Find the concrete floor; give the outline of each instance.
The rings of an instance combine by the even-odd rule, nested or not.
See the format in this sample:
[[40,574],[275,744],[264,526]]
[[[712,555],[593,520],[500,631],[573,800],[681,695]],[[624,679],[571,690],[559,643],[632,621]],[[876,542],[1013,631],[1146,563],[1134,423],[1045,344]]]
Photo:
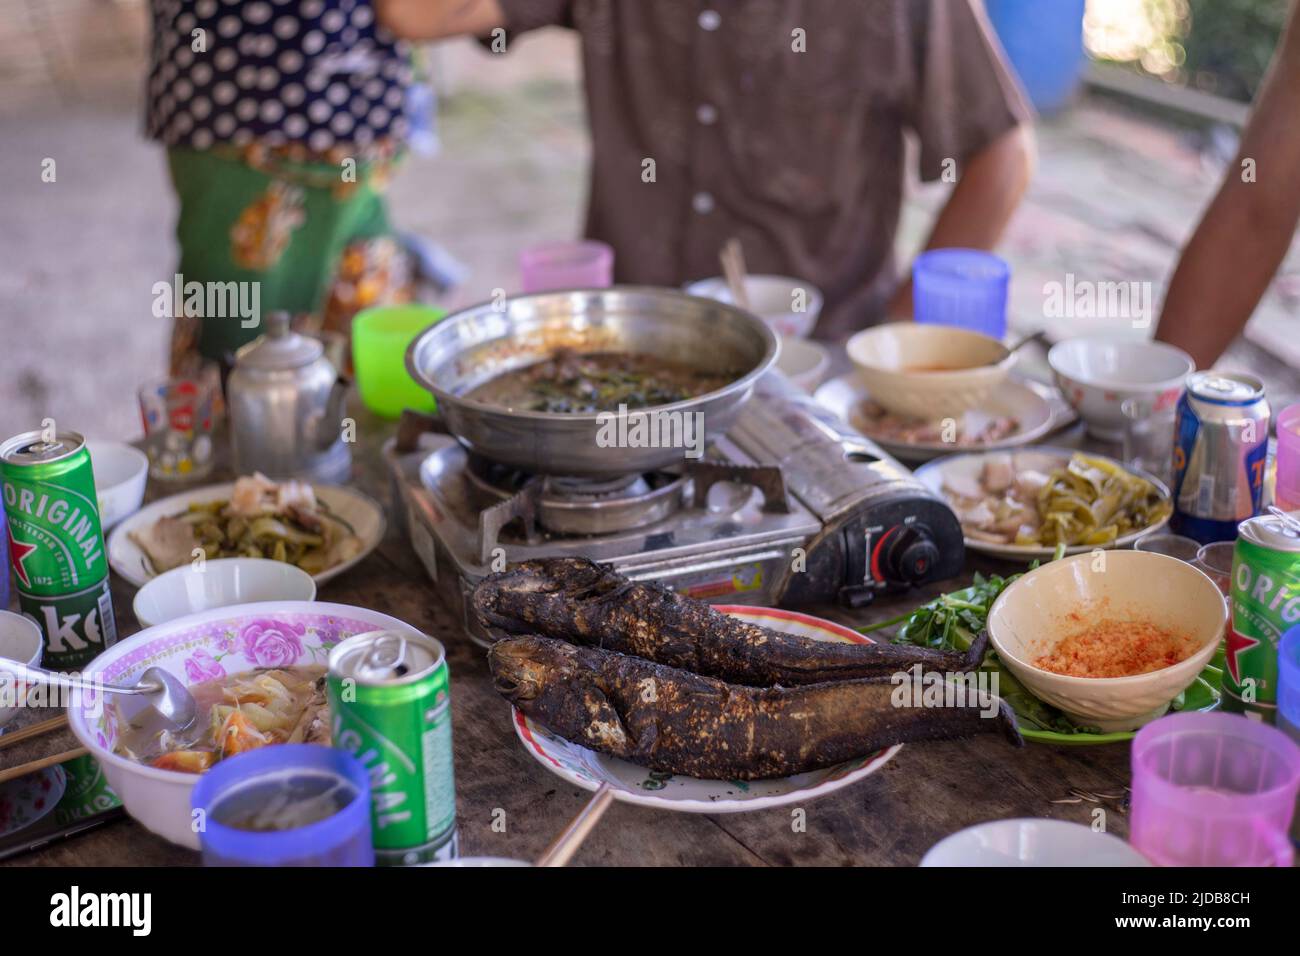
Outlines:
[[[173,274],[172,206],[160,148],[142,139],[139,96],[145,54],[142,0],[0,0],[0,324],[0,436],[38,425],[45,416],[92,436],[126,438],[140,433],[134,389],[162,372],[168,324],[151,316],[152,285]],[[452,306],[486,298],[494,286],[512,287],[518,251],[535,240],[575,235],[581,221],[587,148],[573,37],[550,31],[520,41],[508,57],[489,57],[468,41],[443,44],[432,67],[444,94],[440,118],[441,153],[411,158],[393,185],[392,204],[398,226],[433,238],[469,266],[468,281],[447,300]],[[1152,282],[1157,302],[1178,250],[1218,179],[1185,135],[1109,106],[1088,102],[1041,126],[1039,171],[1027,201],[1015,218],[1002,250],[1013,266],[1012,322],[1021,328],[1052,324],[1057,335],[1086,331],[1095,324],[1046,316],[1044,286],[1073,274],[1077,280]],[[1294,365],[1299,364],[1300,265],[1293,256],[1252,325],[1251,337]],[[920,246],[944,187],[912,188],[900,241],[905,256]],[[56,181],[41,182],[42,162],[51,157],[56,162]]]

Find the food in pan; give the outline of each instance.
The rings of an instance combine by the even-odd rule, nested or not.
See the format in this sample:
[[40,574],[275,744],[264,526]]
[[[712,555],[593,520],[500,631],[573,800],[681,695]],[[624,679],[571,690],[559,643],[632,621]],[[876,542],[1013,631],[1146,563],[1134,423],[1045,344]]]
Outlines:
[[316,497],[310,484],[294,481],[276,483],[257,473],[237,479],[229,499],[192,502],[184,512],[162,517],[149,526],[129,533],[130,539],[145,553],[156,574],[192,561],[198,548],[209,558],[242,557],[268,558],[293,564],[314,575],[355,557],[363,545],[349,524],[331,513]]
[[[1034,666],[1053,673],[1082,678],[1116,678],[1148,673],[1178,664],[1200,649],[1201,643],[1191,634],[1181,633],[1150,620],[1103,618],[1072,631],[1063,638],[1049,651],[1033,660]],[[1078,612],[1071,612],[1077,628],[1085,617]]]
[[578,414],[641,408],[683,401],[721,388],[738,378],[740,374],[704,370],[684,363],[671,362],[653,355],[641,353],[581,353],[568,349],[560,349],[550,358],[497,376],[469,391],[466,398],[512,410]]
[[1047,473],[1018,466],[1012,454],[987,454],[978,478],[950,473],[943,478],[943,491],[957,513],[967,537],[982,541],[1023,546],[1107,545],[1124,536],[1155,525],[1170,515],[1171,503],[1153,483],[1109,460],[1076,453],[1067,462]]
[[116,750],[122,755],[160,769],[201,774],[223,758],[275,743],[331,743],[327,704],[324,693],[324,666],[301,666],[283,668],[263,668],[202,681],[187,688],[195,700],[198,715],[194,726],[186,731],[157,730],[149,723],[150,710],[141,711],[141,723],[134,725],[118,710],[122,728]]
[[1011,711],[1000,701],[971,702],[964,706],[897,706],[899,686],[889,678],[840,681],[790,688],[741,686],[627,655],[538,636],[519,636],[496,642],[488,654],[496,689],[529,717],[571,742],[660,771],[709,779],[753,780],[793,775],[860,757],[897,743],[999,733],[1018,746],[1021,742]]
[[994,444],[1016,433],[1020,426],[1019,420],[1011,416],[969,412],[952,419],[920,419],[890,412],[871,400],[863,400],[853,410],[851,423],[864,434],[874,439],[901,444],[945,444],[954,448],[973,447]]
[[985,637],[963,652],[906,645],[830,643],[776,631],[733,618],[702,602],[679,594],[659,584],[630,581],[609,568],[583,558],[554,558],[519,563],[478,583],[471,600],[483,627],[508,633],[528,633],[595,646],[737,684],[756,686],[793,686],[837,680],[887,676],[920,664],[928,671],[961,672],[976,669],[984,655]]

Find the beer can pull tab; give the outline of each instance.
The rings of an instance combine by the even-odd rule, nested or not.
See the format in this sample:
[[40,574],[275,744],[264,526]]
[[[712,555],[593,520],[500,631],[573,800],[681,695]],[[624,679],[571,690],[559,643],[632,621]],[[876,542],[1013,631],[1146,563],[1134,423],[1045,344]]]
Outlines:
[[406,662],[407,640],[400,634],[384,634],[376,639],[367,652],[358,669],[359,675],[364,678],[374,678],[398,676],[404,676],[409,669]]
[[1293,536],[1300,537],[1300,520],[1294,515],[1283,510],[1275,505],[1270,505],[1268,509],[1270,513],[1281,521],[1287,531]]

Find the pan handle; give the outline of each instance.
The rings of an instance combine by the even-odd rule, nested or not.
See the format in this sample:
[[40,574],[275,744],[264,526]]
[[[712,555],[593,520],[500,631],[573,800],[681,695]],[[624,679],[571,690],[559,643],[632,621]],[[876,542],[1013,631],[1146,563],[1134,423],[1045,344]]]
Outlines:
[[396,450],[403,455],[417,449],[420,436],[427,433],[432,433],[452,436],[445,421],[437,411],[426,413],[406,409],[402,412],[398,426],[396,440]]

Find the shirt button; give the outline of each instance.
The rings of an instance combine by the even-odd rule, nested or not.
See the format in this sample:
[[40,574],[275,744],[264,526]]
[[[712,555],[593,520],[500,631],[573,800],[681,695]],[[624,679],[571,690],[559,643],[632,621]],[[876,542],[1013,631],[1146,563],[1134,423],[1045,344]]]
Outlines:
[[710,9],[706,9],[699,14],[698,23],[701,28],[706,31],[716,31],[720,25],[721,19],[719,14],[715,11]]
[[697,214],[705,215],[711,212],[714,208],[714,197],[708,192],[702,191],[696,193],[692,199],[692,207]]
[[710,104],[702,104],[697,107],[696,117],[699,123],[706,126],[714,124],[718,117],[718,112],[716,108]]

